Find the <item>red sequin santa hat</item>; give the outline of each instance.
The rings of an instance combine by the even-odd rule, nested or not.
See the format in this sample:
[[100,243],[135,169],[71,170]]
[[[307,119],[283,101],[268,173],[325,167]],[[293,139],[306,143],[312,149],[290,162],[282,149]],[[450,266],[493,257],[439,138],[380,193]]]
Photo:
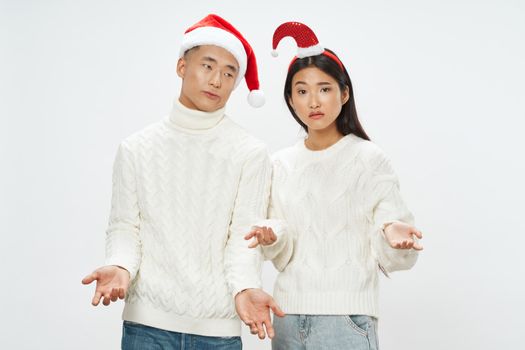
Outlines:
[[234,83],[236,88],[244,76],[249,91],[248,102],[254,107],[259,107],[264,105],[265,100],[263,92],[259,88],[257,65],[254,51],[246,39],[242,36],[240,32],[236,29],[228,22],[219,16],[214,14],[210,14],[186,30],[183,39],[179,54],[181,58],[186,51],[196,46],[205,45],[214,45],[225,49],[233,55],[239,64],[239,73]]
[[288,36],[293,38],[296,42],[298,47],[296,56],[289,65],[291,66],[297,58],[301,58],[319,55],[322,54],[332,59],[343,69],[343,64],[335,55],[325,49],[320,43],[312,29],[311,29],[305,24],[298,22],[285,22],[276,29],[273,36],[272,49],[273,47],[272,54],[275,57],[279,56],[276,50],[279,43],[283,38]]

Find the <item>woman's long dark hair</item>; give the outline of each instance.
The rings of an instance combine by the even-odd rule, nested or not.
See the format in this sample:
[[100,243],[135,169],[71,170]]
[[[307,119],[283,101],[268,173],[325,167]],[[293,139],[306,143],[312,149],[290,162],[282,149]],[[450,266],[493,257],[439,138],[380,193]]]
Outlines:
[[[340,113],[336,120],[337,129],[343,135],[354,134],[366,140],[371,140],[362,127],[357,115],[354,98],[353,89],[349,75],[345,68],[342,69],[334,60],[322,54],[319,55],[296,59],[294,63],[290,66],[286,79],[284,91],[284,97],[287,105],[292,115],[305,131],[308,132],[308,127],[300,119],[296,114],[289,102],[292,93],[291,86],[294,75],[299,71],[305,68],[311,67],[315,67],[321,70],[336,80],[342,92],[348,87],[349,93],[349,100],[343,105]],[[335,55],[331,50],[326,50]]]

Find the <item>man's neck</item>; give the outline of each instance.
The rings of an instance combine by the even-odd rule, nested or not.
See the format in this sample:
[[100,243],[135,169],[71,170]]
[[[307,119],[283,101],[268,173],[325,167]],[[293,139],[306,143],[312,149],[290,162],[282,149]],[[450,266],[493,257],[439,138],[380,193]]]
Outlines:
[[205,112],[190,108],[184,105],[179,99],[175,99],[172,110],[170,114],[170,121],[177,126],[185,129],[198,130],[203,130],[215,127],[224,117],[225,107],[212,112]]

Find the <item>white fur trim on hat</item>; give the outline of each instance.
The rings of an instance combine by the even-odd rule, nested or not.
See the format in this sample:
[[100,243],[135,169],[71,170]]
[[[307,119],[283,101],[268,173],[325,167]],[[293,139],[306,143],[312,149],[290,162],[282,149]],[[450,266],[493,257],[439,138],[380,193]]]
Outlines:
[[236,88],[240,82],[244,77],[247,65],[247,57],[244,47],[237,37],[228,31],[214,27],[199,27],[185,34],[184,34],[182,43],[178,57],[182,57],[186,51],[196,46],[203,45],[214,45],[225,49],[233,55],[237,61],[239,66],[239,73],[237,76],[235,83]]
[[322,54],[325,50],[323,46],[318,43],[319,44],[305,48],[298,48],[297,55],[298,58],[302,58]]

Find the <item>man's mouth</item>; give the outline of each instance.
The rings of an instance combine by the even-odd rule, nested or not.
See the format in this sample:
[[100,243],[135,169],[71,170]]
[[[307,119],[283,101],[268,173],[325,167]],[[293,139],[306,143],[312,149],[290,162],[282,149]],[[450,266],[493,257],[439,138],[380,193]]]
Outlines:
[[218,100],[220,97],[220,96],[211,92],[207,91],[203,91],[203,94],[210,99],[214,100]]

